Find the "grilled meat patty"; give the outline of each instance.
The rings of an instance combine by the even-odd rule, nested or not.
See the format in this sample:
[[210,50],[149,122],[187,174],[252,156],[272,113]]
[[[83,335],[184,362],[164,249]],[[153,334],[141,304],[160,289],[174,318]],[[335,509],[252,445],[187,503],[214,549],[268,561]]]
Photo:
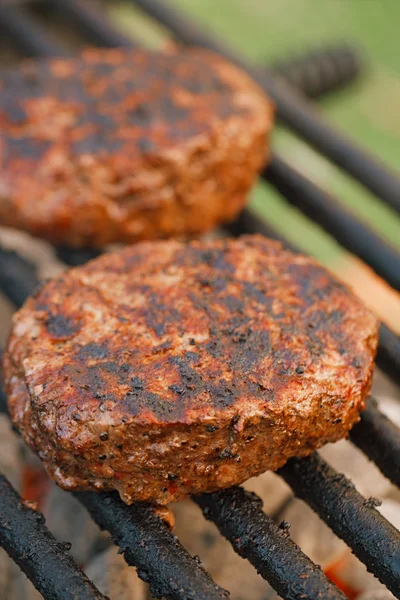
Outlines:
[[291,457],[307,455],[320,446],[344,437],[358,419],[370,387],[377,341],[377,321],[355,296],[313,259],[284,250],[280,244],[256,235],[238,239],[184,244],[177,241],[145,242],[102,257],[46,283],[16,314],[4,361],[4,377],[13,422],[44,462],[46,469],[63,489],[117,489],[125,503],[141,500],[164,504],[191,494],[228,487],[269,469],[277,469]]
[[265,95],[246,74],[217,55],[205,50],[195,49],[165,53],[133,49],[90,49],[75,59],[57,59],[27,63],[18,70],[3,72],[0,78],[0,224],[23,229],[52,242],[78,247],[100,246],[112,242],[130,242],[146,239],[196,235],[234,218],[243,206],[258,171],[267,159],[266,135],[271,127],[272,109]]

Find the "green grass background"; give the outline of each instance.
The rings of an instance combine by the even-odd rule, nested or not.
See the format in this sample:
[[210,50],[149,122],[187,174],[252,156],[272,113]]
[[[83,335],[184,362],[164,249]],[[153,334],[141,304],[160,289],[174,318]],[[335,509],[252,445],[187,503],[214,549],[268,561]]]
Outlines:
[[[344,40],[356,43],[365,54],[367,67],[363,77],[355,84],[320,101],[319,105],[326,117],[360,144],[393,168],[400,171],[400,0],[172,0],[173,4],[181,8],[258,63],[267,63],[288,54],[324,43]],[[332,193],[394,244],[400,247],[400,219],[370,194],[282,127],[277,127],[273,135],[273,146],[294,165]],[[335,241],[310,222],[269,187],[259,184],[252,194],[252,205],[281,231],[304,249],[329,263],[341,257],[342,253]],[[163,31],[126,4],[115,2],[112,15],[118,25],[149,43],[157,45],[164,36]]]

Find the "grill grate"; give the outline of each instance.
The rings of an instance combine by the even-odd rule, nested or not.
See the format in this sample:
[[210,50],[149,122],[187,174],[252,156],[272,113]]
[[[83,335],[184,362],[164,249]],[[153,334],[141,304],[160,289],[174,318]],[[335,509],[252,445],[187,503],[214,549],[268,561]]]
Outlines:
[[33,510],[24,504],[4,476],[0,475],[0,543],[14,560],[21,567],[44,597],[50,600],[63,598],[65,600],[100,600],[105,598],[94,586],[82,572],[68,553],[68,545],[57,542],[45,525],[45,520],[42,514]]
[[[227,592],[217,587],[206,572],[192,559],[150,507],[143,505],[125,506],[115,494],[78,493],[77,497],[86,507],[99,526],[110,531],[129,564],[136,565],[140,576],[150,583],[153,595],[174,599],[228,598]],[[365,500],[345,477],[336,473],[317,455],[308,458],[291,460],[280,472],[298,496],[305,500],[350,547],[377,577],[400,599],[400,534],[375,510],[374,501]],[[207,518],[212,519],[238,552],[250,561],[284,598],[343,598],[342,594],[262,510],[260,500],[238,488],[195,498]],[[102,598],[66,553],[66,548],[47,542],[51,537],[40,517],[20,505],[18,497],[5,480],[0,478],[0,502],[1,542],[46,598]],[[296,201],[300,209],[327,229],[344,246],[362,258],[397,290],[399,286],[399,255],[342,207],[275,155],[270,169],[263,175],[291,202]],[[323,122],[302,98],[271,77],[271,69],[266,73],[249,69],[267,89],[278,105],[278,115],[288,125],[393,207],[400,209],[399,180],[371,158],[355,148]],[[361,420],[352,432],[351,438],[393,482],[399,485],[400,451],[400,430],[378,411],[371,400]],[[1,26],[23,53],[36,56],[69,55],[69,50],[57,44],[22,10],[2,8],[0,14]],[[47,5],[75,23],[87,40],[100,46],[133,45],[124,36],[114,31],[106,21],[77,0],[48,0]],[[0,250],[0,288],[18,307],[37,284],[35,267],[14,253]],[[165,4],[154,0],[138,0],[135,2],[185,43],[197,43],[218,49],[219,45]],[[396,381],[400,382],[400,342],[398,336],[382,324],[377,364]],[[273,237],[280,237],[247,209],[230,228],[232,234],[260,232]],[[84,262],[94,255],[91,251],[72,251],[60,247],[57,255],[72,265]],[[25,543],[30,526],[35,528],[40,561],[32,560]],[[6,526],[11,514],[16,523],[10,530]],[[54,573],[59,573],[59,581],[54,583]],[[44,555],[46,543],[51,549]]]

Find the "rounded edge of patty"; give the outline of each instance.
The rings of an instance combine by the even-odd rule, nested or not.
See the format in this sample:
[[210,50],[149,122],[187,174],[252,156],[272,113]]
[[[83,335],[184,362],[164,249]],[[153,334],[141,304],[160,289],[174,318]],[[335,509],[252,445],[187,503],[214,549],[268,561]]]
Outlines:
[[[158,53],[141,50],[92,50],[83,53],[79,59],[56,59],[34,63],[20,70],[20,84],[3,82],[4,108],[0,102],[0,146],[3,156],[3,164],[0,174],[0,216],[3,224],[22,229],[55,243],[78,247],[100,247],[113,242],[131,243],[141,240],[174,237],[193,237],[234,219],[243,207],[258,172],[268,159],[267,135],[272,127],[273,105],[255,82],[241,70],[216,54],[204,49],[189,49],[168,53]],[[136,69],[139,89],[129,91],[132,82],[126,77]]]
[[44,285],[14,317],[14,324],[4,358],[4,377],[12,420],[43,461],[50,475],[65,489],[117,489],[126,504],[139,500],[165,504],[193,494],[229,487],[264,471],[281,467],[291,456],[305,456],[326,443],[341,439],[358,420],[370,389],[377,342],[377,321],[349,290],[312,259],[283,250],[279,244],[258,236],[245,236],[241,239],[183,244],[176,241],[145,243],[99,258]]

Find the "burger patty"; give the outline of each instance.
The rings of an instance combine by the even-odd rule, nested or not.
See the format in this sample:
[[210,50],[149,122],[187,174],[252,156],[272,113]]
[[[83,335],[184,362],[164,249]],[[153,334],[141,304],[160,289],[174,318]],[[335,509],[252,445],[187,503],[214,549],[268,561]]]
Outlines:
[[46,283],[16,314],[4,359],[4,378],[13,422],[43,461],[49,474],[65,489],[117,490],[126,504],[139,500],[163,504],[202,492],[207,492],[237,484],[268,469],[277,469],[293,456],[304,456],[326,443],[341,439],[358,420],[370,387],[377,342],[377,320],[348,289],[311,258],[284,250],[279,243],[255,235],[238,239],[184,244],[177,241],[145,242],[102,257]]
[[52,242],[78,247],[98,247],[111,242],[132,242],[144,239],[197,235],[235,217],[242,208],[258,171],[267,159],[267,134],[272,124],[272,108],[265,95],[245,73],[214,53],[199,49],[163,53],[134,49],[86,50],[78,59],[55,59],[27,63],[18,70],[3,72],[0,78],[0,224],[23,229]]

